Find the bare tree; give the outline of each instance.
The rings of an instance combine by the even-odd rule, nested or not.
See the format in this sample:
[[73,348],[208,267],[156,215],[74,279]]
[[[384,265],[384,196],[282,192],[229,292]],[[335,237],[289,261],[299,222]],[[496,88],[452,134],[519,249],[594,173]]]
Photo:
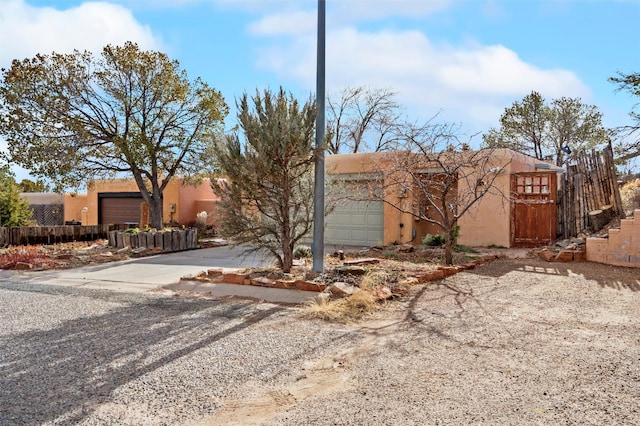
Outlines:
[[397,125],[400,119],[399,106],[394,99],[395,93],[387,89],[374,89],[361,86],[353,88],[349,87],[342,92],[339,101],[334,101],[329,96],[327,104],[327,132],[328,138],[327,149],[331,154],[346,153],[354,153],[366,151],[380,152],[396,148],[397,138]]
[[453,261],[454,233],[458,220],[470,210],[481,198],[490,193],[505,197],[495,183],[496,178],[511,160],[495,156],[495,149],[471,150],[468,143],[461,141],[459,126],[451,124],[427,124],[406,129],[403,150],[389,154],[379,163],[379,173],[384,176],[383,191],[370,191],[374,196],[402,212],[437,226],[444,234],[445,262],[450,265]]

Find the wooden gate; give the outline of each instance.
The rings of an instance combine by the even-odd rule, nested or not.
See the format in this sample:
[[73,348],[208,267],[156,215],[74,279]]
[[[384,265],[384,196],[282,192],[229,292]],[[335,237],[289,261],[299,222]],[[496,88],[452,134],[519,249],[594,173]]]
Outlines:
[[554,242],[556,238],[557,204],[557,178],[555,172],[527,172],[512,175],[511,188],[511,245],[515,247],[533,247],[543,245],[548,245]]

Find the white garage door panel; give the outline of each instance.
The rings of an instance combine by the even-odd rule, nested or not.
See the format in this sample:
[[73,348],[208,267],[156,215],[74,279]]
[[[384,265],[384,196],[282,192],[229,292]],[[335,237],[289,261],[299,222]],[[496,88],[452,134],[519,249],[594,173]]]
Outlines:
[[342,245],[369,246],[382,243],[384,238],[383,205],[382,201],[355,201],[337,206],[334,211],[326,218],[325,235],[325,244]]

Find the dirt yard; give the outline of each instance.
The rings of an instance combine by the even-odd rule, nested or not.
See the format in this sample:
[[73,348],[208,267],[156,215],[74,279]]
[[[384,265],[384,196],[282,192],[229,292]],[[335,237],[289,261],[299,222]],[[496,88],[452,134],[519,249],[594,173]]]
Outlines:
[[202,424],[338,424],[342,425],[449,424],[638,424],[640,420],[640,304],[640,271],[589,263],[550,263],[531,259],[503,259],[425,286],[415,287],[410,295],[362,323],[346,325],[316,324],[308,327],[342,327],[360,336],[355,344],[338,346],[330,356],[309,360],[293,380],[285,380],[276,387],[249,382],[243,392],[248,397],[223,401],[223,408]]

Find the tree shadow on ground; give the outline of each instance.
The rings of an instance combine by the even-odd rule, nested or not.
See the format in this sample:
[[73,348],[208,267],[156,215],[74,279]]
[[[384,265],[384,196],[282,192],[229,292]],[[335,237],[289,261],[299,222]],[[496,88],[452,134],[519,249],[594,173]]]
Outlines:
[[101,315],[83,317],[64,322],[51,329],[31,331],[0,337],[0,416],[3,424],[79,423],[99,404],[108,400],[115,389],[150,372],[254,325],[284,309],[278,306],[260,310],[248,303],[216,303],[211,301],[193,300],[188,301],[165,298],[149,299],[121,306]]
[[616,290],[624,290],[636,292],[640,291],[640,268],[614,266],[590,262],[570,262],[566,263],[556,262],[548,262],[535,258],[500,259],[464,272],[480,276],[501,277],[513,271],[520,271],[539,275],[541,280],[546,276],[580,276],[587,280],[596,282],[603,288],[610,288]]

